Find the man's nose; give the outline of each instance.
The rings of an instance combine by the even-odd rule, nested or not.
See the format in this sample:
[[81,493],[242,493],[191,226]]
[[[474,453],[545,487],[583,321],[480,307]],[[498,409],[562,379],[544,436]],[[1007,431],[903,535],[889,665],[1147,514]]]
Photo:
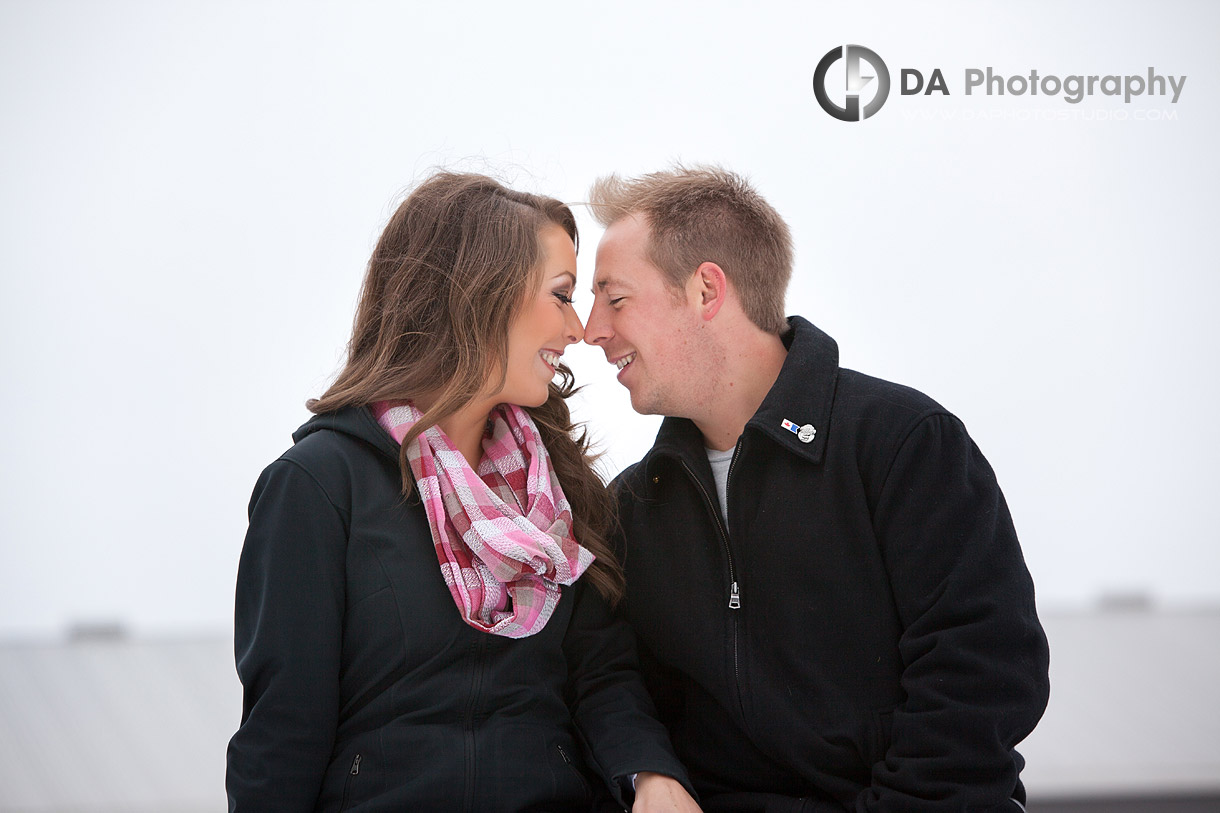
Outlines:
[[584,341],[591,345],[598,346],[605,343],[612,335],[607,312],[608,308],[605,304],[595,301],[588,316],[584,331]]

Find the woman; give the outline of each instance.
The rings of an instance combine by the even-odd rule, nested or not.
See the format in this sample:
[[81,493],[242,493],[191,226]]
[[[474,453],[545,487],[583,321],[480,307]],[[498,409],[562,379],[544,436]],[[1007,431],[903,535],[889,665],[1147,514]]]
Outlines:
[[588,810],[613,800],[625,808],[635,782],[635,809],[697,809],[684,788],[690,786],[639,680],[631,635],[608,612],[624,582],[606,539],[612,503],[592,469],[583,434],[575,441],[566,401],[572,378],[558,356],[584,333],[574,310],[576,226],[571,212],[559,201],[512,191],[483,176],[441,173],[419,186],[393,215],[370,259],[345,368],[324,395],[308,404],[316,416],[294,433],[295,445],[263,472],[254,490],[237,585],[235,649],[245,694],[242,724],[229,745],[227,783],[231,811]]

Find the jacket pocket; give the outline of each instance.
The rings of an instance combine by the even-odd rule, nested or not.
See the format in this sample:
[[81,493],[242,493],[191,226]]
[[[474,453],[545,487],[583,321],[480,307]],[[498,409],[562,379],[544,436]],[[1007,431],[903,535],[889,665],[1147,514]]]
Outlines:
[[586,800],[591,800],[593,797],[593,791],[586,776],[579,766],[569,755],[562,745],[557,744],[556,749],[569,770],[575,775],[579,782]]
[[346,776],[340,807],[340,812],[349,809],[353,782],[359,774],[363,757],[358,753],[354,756],[352,764]]

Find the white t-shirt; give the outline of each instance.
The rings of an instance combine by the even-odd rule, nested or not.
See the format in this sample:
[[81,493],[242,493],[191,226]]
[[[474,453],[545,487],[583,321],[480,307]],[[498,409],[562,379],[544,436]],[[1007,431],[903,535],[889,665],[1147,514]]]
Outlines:
[[730,449],[723,451],[719,451],[704,447],[705,448],[715,481],[717,497],[726,532],[728,528],[727,503],[727,482],[729,470],[735,449]]

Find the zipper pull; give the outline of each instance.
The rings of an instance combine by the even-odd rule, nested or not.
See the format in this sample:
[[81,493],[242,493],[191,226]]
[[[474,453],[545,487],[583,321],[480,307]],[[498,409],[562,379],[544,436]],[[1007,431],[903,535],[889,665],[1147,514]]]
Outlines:
[[356,754],[350,771],[350,775],[354,776],[359,774],[359,769],[360,763],[362,759],[362,755]]
[[731,585],[731,590],[728,608],[733,609],[739,609],[741,606],[741,602],[738,583],[735,580]]

